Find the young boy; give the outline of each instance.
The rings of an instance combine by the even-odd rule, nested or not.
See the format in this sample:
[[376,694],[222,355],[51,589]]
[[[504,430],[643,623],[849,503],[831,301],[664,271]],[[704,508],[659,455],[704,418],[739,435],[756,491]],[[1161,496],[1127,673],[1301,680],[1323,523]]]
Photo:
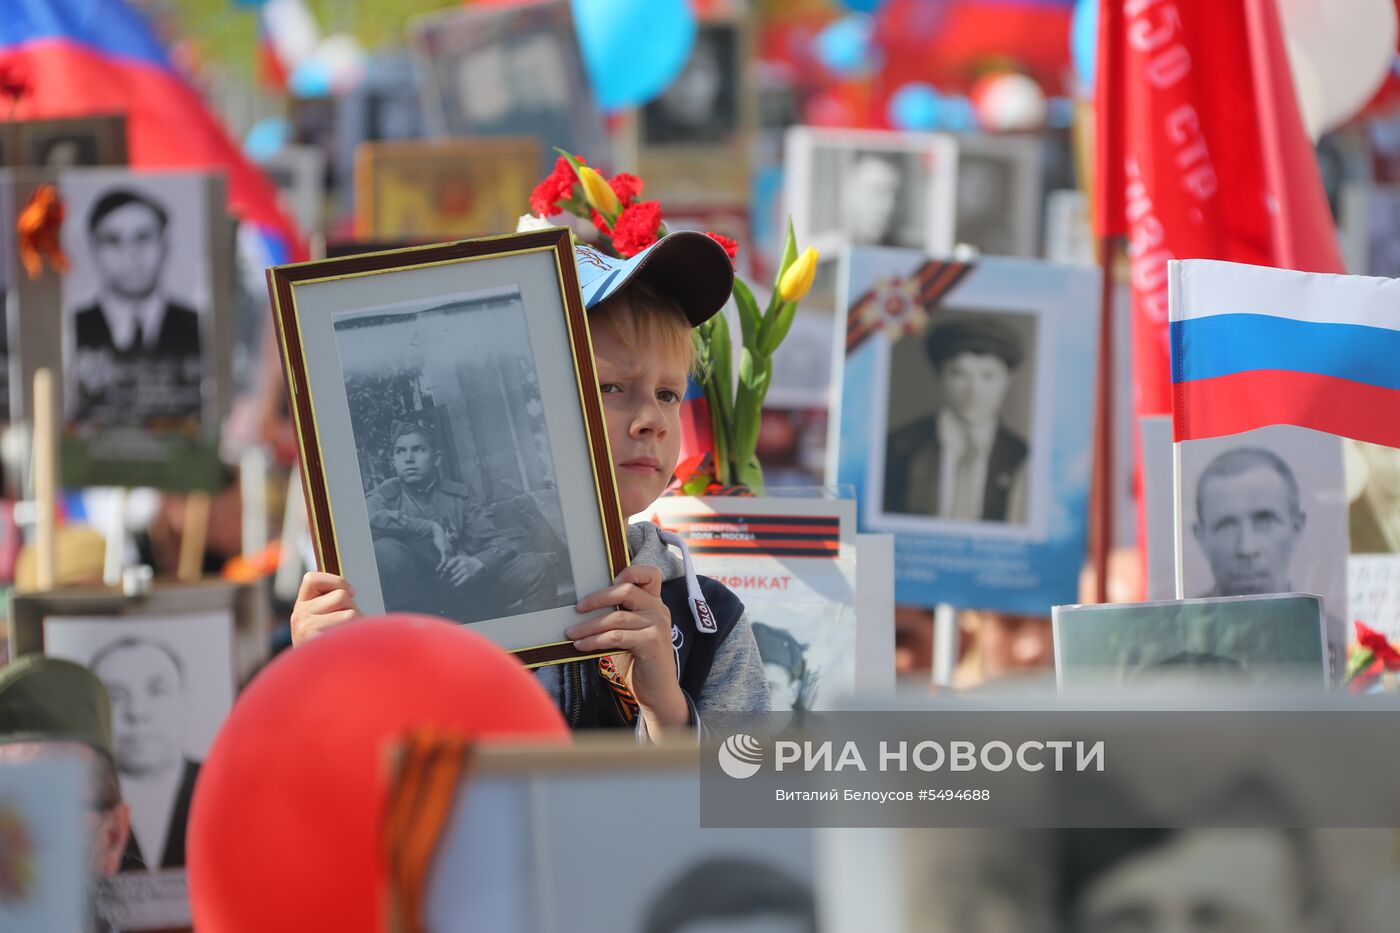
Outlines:
[[[586,596],[576,606],[581,614],[612,606],[617,610],[573,626],[566,633],[580,651],[617,650],[626,654],[541,668],[536,674],[573,728],[635,727],[639,737],[659,738],[699,726],[706,712],[768,710],[769,694],[763,665],[751,627],[738,598],[719,582],[695,575],[682,542],[645,521],[628,527],[632,563],[618,575],[612,586]],[[669,235],[627,261],[617,260],[584,246],[575,247],[576,264],[585,300],[611,452],[624,515],[643,513],[668,485],[679,455],[680,409],[693,359],[692,329],[720,311],[732,290],[733,266],[721,246],[701,233],[682,232]],[[291,619],[292,637],[297,644],[360,615],[351,583],[338,576],[314,572],[305,575]],[[680,559],[667,544],[679,546]]]

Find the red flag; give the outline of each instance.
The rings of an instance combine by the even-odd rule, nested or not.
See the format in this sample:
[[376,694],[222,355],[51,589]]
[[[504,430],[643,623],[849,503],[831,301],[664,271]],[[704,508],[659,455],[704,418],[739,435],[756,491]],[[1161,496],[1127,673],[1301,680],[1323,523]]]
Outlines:
[[1303,129],[1274,0],[1100,0],[1099,64],[1097,69],[1098,227],[1102,236],[1127,235],[1133,297],[1135,400],[1138,415],[1170,413],[1172,384],[1168,340],[1167,259],[1208,258],[1321,272],[1345,271],[1311,143]]

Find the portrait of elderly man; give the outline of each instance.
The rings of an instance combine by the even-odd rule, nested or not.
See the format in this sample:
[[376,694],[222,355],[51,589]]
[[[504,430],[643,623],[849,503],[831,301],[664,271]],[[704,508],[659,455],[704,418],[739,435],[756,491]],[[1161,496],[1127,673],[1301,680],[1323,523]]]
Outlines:
[[954,520],[1022,524],[1027,520],[1027,467],[1030,451],[1027,441],[1004,422],[1003,410],[1012,382],[1026,354],[1020,336],[1008,324],[987,315],[951,318],[930,328],[924,347],[936,378],[938,406],[933,413],[890,431],[887,439],[883,496],[884,511]]
[[131,805],[131,832],[122,861],[122,871],[183,867],[185,863],[185,831],[200,763],[189,758],[184,749],[186,694],[186,675],[183,661],[171,646],[157,639],[133,636],[113,640],[95,653],[88,665],[106,687],[111,702],[114,755],[124,796]]
[[390,611],[420,612],[468,623],[498,617],[510,611],[517,615],[558,606],[556,560],[552,555],[519,552],[480,506],[471,488],[441,477],[441,454],[429,430],[414,422],[395,422],[389,441],[394,475],[370,490],[366,501],[385,607]]
[[1211,597],[1291,592],[1292,558],[1308,519],[1302,507],[1299,485],[1291,468],[1276,454],[1263,448],[1241,447],[1228,450],[1214,458],[1202,472],[1196,486],[1196,517],[1191,530],[1210,567],[1214,585],[1209,591],[1197,595]]
[[92,269],[98,281],[97,301],[76,311],[73,321],[72,344],[75,356],[73,418],[83,423],[138,426],[195,420],[201,412],[203,372],[199,315],[195,310],[172,299],[162,288],[170,244],[170,216],[164,205],[143,193],[117,188],[98,198],[87,215],[87,239]]

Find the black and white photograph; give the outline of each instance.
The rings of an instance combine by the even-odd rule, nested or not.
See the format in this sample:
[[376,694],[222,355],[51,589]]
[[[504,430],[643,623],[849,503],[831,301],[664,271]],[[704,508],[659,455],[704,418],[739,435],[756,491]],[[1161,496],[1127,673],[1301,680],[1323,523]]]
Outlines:
[[[535,750],[484,749],[442,834],[428,889],[424,895],[427,926],[437,930],[491,930],[500,933],[585,933],[612,931],[648,933],[708,933],[721,930],[748,933],[815,933],[820,927],[813,881],[816,863],[812,830],[712,829],[693,833],[700,820],[699,778],[693,754],[610,742],[578,750],[566,760]],[[598,858],[599,819],[606,820],[612,855]],[[607,910],[579,909],[606,890]],[[624,811],[648,814],[643,820],[607,820]]]
[[1040,226],[1040,188],[1042,149],[1039,140],[1027,137],[998,137],[969,133],[958,138],[955,235],[956,245],[974,248],[981,254],[1030,258],[1037,256],[1036,242]]
[[[1312,593],[1321,597],[1335,664],[1345,657],[1347,592],[1348,510],[1341,438],[1282,424],[1241,434],[1182,444],[1182,517],[1185,596],[1189,598],[1294,592]],[[1144,442],[1155,446],[1144,449],[1146,516],[1150,558],[1148,598],[1174,598],[1174,560],[1159,557],[1173,554],[1172,497],[1170,427],[1153,431],[1144,424]]]
[[210,312],[213,302],[215,245],[210,241],[206,178],[195,173],[145,176],[110,169],[64,173],[59,187],[67,209],[61,239],[72,265],[62,282],[67,419],[76,428],[134,428],[195,434],[205,414]]
[[1365,443],[1349,441],[1346,459],[1349,497],[1348,521],[1351,554],[1400,554],[1400,449]]
[[4,145],[0,153],[0,166],[63,170],[67,168],[123,165],[127,163],[126,120],[124,115],[109,114],[81,117],[44,120],[29,120],[8,124],[0,135]]
[[532,665],[559,663],[581,657],[563,633],[582,618],[574,608],[578,596],[606,587],[628,562],[625,526],[608,452],[596,374],[567,230],[552,229],[272,267],[267,273],[301,449],[309,521],[318,567],[351,580],[359,607],[369,615],[395,611],[428,613],[465,623]]
[[959,195],[955,186],[959,144],[952,137],[933,134],[903,134],[874,131],[830,130],[796,127],[788,132],[786,146],[786,196],[798,242],[829,248],[845,243],[913,248],[936,254],[949,252],[954,244],[954,219]]
[[925,329],[896,340],[890,350],[888,431],[885,445],[883,499],[884,513],[957,521],[1024,525],[1028,519],[1037,318],[1033,314],[938,311]]
[[473,294],[413,306],[335,315],[334,327],[386,611],[418,612],[468,623],[516,612],[521,614],[572,605],[577,599],[564,541],[563,518],[535,362],[530,352],[519,288]]
[[1174,690],[1197,687],[1223,690],[1265,688],[1323,690],[1331,683],[1320,599],[1310,595],[1283,595],[1227,597],[1158,602],[1054,607],[1052,614],[1058,683],[1061,690],[1120,688]]
[[1097,263],[1097,246],[1093,231],[1088,197],[1082,191],[1066,189],[1049,192],[1046,198],[1044,228],[1044,255],[1047,261],[1068,264],[1089,266]]
[[185,830],[195,783],[202,763],[234,698],[233,616],[225,611],[177,616],[50,616],[42,623],[45,653],[87,665],[106,686],[111,704],[114,753],[123,796],[131,808],[131,833],[122,864],[122,871],[150,871],[181,868],[185,863]]
[[643,106],[640,114],[642,145],[649,147],[684,146],[711,146],[740,132],[740,114],[741,38],[738,23],[710,23],[699,27],[691,54],[682,71],[657,98]]
[[590,93],[567,0],[548,0],[523,6],[460,9],[417,18],[412,25],[415,48],[421,59],[427,126],[438,136],[533,136],[550,144],[540,146],[540,169],[547,174],[557,157],[551,146],[588,155],[590,162],[606,163],[607,138],[601,114]]
[[[893,922],[871,927],[898,933],[1105,933],[1225,930],[1279,933],[1314,933],[1321,930],[1376,933],[1394,928],[1394,893],[1400,876],[1393,829],[1314,829],[1297,818],[1285,778],[1267,771],[1254,775],[1200,780],[1180,792],[1179,808],[1221,814],[1220,828],[1202,826],[1170,828],[1144,817],[1144,828],[970,829],[836,830],[822,836],[821,843],[839,857],[823,862],[818,888],[863,921],[871,902],[892,904]],[[1147,802],[1126,799],[1123,804],[1149,810]],[[1126,797],[1131,788],[1108,790]]]

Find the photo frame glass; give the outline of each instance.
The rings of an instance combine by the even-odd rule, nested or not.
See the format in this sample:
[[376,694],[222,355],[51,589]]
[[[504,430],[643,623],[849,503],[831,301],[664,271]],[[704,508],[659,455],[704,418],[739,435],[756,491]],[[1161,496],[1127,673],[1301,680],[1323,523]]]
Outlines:
[[321,567],[352,580],[363,612],[423,612],[463,623],[536,661],[545,649],[553,662],[575,656],[561,633],[582,618],[573,609],[578,597],[608,585],[626,559],[624,533],[602,428],[601,410],[579,295],[567,293],[561,262],[574,266],[564,231],[544,232],[283,267],[270,271],[294,385],[304,386],[304,405],[296,413]]

